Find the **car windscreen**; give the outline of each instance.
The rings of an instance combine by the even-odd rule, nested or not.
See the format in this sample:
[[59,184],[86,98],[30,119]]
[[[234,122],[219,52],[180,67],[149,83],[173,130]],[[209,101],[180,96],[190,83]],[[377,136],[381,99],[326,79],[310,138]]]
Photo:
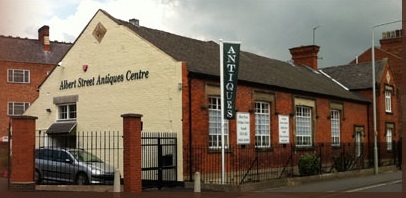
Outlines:
[[103,161],[96,156],[90,153],[83,150],[74,150],[69,152],[79,161],[82,162],[101,162]]

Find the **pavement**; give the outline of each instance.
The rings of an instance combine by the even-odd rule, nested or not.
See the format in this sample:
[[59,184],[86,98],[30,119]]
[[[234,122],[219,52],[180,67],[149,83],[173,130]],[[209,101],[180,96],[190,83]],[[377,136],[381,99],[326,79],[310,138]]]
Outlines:
[[377,175],[370,175],[358,177],[354,177],[340,178],[335,179],[326,181],[315,182],[309,183],[293,186],[286,186],[275,188],[270,188],[261,190],[256,192],[350,192],[354,189],[362,188],[368,186],[393,182],[402,182],[402,172],[399,170],[391,172],[381,173]]
[[2,177],[0,177],[0,192],[4,192],[8,191],[8,178]]
[[[274,188],[264,188],[260,190],[255,190],[255,192],[338,192],[347,191],[351,189],[360,188],[370,185],[379,184],[387,182],[402,182],[402,174],[401,170],[391,171],[392,172],[381,173],[377,175],[367,175],[359,177],[352,177],[338,178],[330,180],[307,183],[292,186],[290,185]],[[143,189],[143,192],[191,192],[194,190],[191,188],[177,187],[170,188],[166,187],[160,190],[153,188],[147,189]],[[0,176],[0,192],[8,192],[8,179]],[[202,192],[216,192],[214,191],[210,191],[202,189]]]

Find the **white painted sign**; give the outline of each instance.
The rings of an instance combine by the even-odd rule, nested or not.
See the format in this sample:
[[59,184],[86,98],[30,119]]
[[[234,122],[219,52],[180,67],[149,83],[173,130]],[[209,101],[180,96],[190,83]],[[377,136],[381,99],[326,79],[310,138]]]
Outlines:
[[279,144],[289,144],[289,116],[285,115],[280,115],[278,116],[279,128]]
[[237,144],[249,144],[250,142],[250,114],[248,113],[238,112],[236,113],[237,119]]

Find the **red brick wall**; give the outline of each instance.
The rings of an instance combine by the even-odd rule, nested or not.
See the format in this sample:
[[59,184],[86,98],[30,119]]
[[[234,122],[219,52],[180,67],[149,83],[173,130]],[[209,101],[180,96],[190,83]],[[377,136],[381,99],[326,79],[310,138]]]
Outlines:
[[[0,91],[1,95],[0,100],[0,137],[8,135],[8,127],[9,119],[7,115],[8,107],[8,102],[26,102],[33,103],[38,96],[38,88],[40,84],[44,81],[47,76],[47,72],[52,70],[55,67],[52,65],[39,64],[29,63],[24,63],[10,62],[0,61]],[[7,83],[7,69],[15,69],[30,70],[30,84],[12,83]]]

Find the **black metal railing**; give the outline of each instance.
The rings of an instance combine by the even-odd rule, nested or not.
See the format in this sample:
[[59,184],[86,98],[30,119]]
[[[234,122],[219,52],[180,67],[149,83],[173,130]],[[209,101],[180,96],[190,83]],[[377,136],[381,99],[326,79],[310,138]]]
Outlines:
[[[274,145],[267,149],[263,148],[259,149],[254,146],[245,145],[229,146],[225,151],[225,172],[226,174],[225,183],[233,185],[242,185],[248,183],[263,181],[280,178],[304,176],[303,171],[305,167],[299,164],[304,155],[311,156],[311,166],[315,174],[322,174],[334,172],[339,172],[364,169],[373,167],[373,144],[342,143],[338,145],[333,145],[329,143],[316,144],[311,147],[297,147],[293,144],[281,145]],[[207,146],[195,145],[191,147],[186,145],[183,152],[184,170],[185,180],[193,181],[193,175],[188,173],[200,172],[202,183],[220,184],[222,175],[221,164],[221,150],[217,149],[211,149]],[[380,166],[397,165],[399,162],[399,144],[393,143],[392,148],[388,150],[387,142],[379,143],[378,153]]]
[[62,183],[69,184],[113,184],[115,168],[122,170],[123,162],[122,163],[123,142],[123,138],[121,133],[117,131],[92,132],[76,132],[74,135],[70,134],[57,134],[49,135],[39,132],[37,133],[36,140],[35,165],[35,179],[38,184],[58,184]]

